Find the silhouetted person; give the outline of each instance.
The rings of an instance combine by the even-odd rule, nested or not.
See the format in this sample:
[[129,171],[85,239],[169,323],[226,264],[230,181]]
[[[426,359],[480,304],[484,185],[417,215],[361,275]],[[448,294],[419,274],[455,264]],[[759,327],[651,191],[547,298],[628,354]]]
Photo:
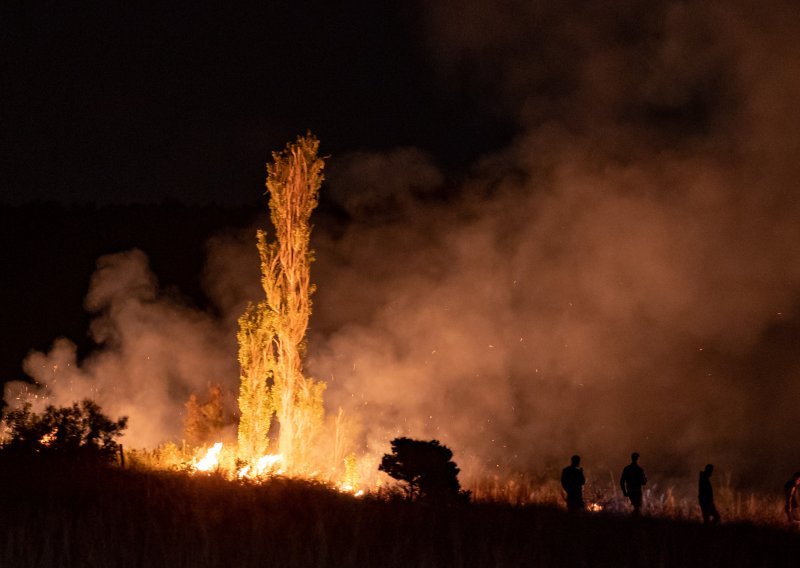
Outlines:
[[639,454],[635,452],[631,456],[631,463],[624,468],[621,476],[620,483],[623,495],[628,497],[633,507],[633,514],[638,515],[640,512],[642,504],[642,487],[648,482],[644,471],[642,467],[638,465]]
[[800,471],[794,473],[791,479],[784,484],[785,502],[785,510],[788,522],[793,525],[800,523],[800,509],[798,509],[798,501],[797,499],[798,487],[800,487]]
[[698,499],[703,519],[704,524],[718,524],[721,519],[719,513],[716,508],[714,503],[713,490],[710,479],[713,473],[714,466],[709,463],[699,475],[698,492]]
[[571,458],[571,464],[563,469],[561,476],[561,484],[566,494],[567,507],[569,512],[578,512],[584,510],[584,504],[582,492],[583,485],[585,484],[585,479],[583,471],[580,465],[580,456],[574,454]]

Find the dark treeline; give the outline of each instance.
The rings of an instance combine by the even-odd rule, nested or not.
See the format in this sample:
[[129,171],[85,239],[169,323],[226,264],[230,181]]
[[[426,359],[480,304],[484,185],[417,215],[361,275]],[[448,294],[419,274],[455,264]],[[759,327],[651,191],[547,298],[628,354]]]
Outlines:
[[80,354],[84,354],[93,346],[87,334],[89,316],[82,305],[97,259],[102,255],[138,248],[147,254],[162,289],[173,290],[191,303],[202,306],[205,302],[200,275],[204,266],[208,238],[218,232],[251,224],[264,212],[260,205],[232,207],[213,205],[184,205],[170,200],[157,204],[97,206],[91,205],[64,205],[52,202],[42,202],[19,206],[0,205],[0,241],[2,245],[2,277],[0,281],[0,296],[2,300],[2,336],[0,340],[0,383],[23,377],[21,362],[31,349],[47,349],[56,337],[65,336],[78,344]]

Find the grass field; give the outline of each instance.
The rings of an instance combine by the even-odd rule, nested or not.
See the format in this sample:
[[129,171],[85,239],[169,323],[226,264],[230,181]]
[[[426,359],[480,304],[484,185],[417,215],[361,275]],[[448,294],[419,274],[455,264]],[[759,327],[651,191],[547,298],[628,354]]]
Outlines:
[[377,498],[357,499],[317,484],[277,478],[262,485],[234,483],[212,476],[79,467],[74,464],[39,466],[0,462],[2,497],[0,520],[0,567],[28,567],[286,567],[423,567],[562,566],[637,567],[681,566],[774,567],[800,565],[800,535],[773,527],[739,522],[706,528],[696,522],[652,517],[632,519],[620,514],[570,515],[555,507],[481,502],[444,508]]

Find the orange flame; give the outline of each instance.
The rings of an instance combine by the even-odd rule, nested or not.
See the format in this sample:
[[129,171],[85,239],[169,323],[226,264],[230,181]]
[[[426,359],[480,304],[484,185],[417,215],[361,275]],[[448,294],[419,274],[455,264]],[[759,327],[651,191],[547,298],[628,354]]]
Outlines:
[[248,464],[241,468],[237,473],[238,479],[253,479],[268,475],[279,475],[283,473],[283,469],[277,468],[277,464],[281,463],[283,459],[282,454],[267,454],[257,459],[254,464]]
[[217,442],[209,449],[204,457],[194,465],[195,470],[200,471],[210,471],[218,466],[219,462],[219,456],[222,450],[223,445],[221,442]]
[[52,431],[42,436],[40,440],[40,443],[45,446],[49,446],[55,441],[58,431],[58,427],[55,427]]

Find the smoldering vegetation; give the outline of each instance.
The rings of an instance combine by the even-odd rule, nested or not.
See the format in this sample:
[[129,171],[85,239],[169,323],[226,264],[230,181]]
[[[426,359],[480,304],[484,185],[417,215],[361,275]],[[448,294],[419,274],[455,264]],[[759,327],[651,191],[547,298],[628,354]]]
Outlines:
[[[308,353],[310,374],[327,382],[326,404],[331,413],[342,407],[360,426],[351,443],[358,453],[378,457],[396,435],[438,439],[455,450],[466,477],[540,470],[578,452],[596,473],[619,469],[637,449],[649,474],[684,480],[709,461],[742,483],[776,489],[794,469],[800,444],[792,433],[800,387],[796,354],[800,331],[800,229],[798,109],[800,50],[793,36],[798,16],[789,2],[734,2],[720,8],[692,2],[593,2],[576,5],[475,1],[467,3],[440,2],[425,11],[428,47],[439,68],[443,88],[475,97],[519,126],[512,144],[482,159],[467,173],[442,172],[424,151],[409,148],[331,157],[327,190],[337,215],[316,218],[314,281],[318,284]],[[260,295],[254,243],[246,232],[216,238],[210,247],[205,280],[211,309],[198,311],[159,293],[143,254],[131,252],[101,259],[86,304],[98,314],[91,332],[104,348],[79,364],[67,342],[28,358],[26,371],[60,397],[94,396],[110,414],[130,414],[130,442],[149,445],[179,434],[186,393],[214,380],[236,390],[234,323],[247,301]],[[57,378],[63,390],[52,379],[54,365],[76,374]]]
[[357,499],[311,483],[276,479],[263,485],[233,484],[214,476],[188,477],[184,475],[113,469],[87,470],[69,463],[60,469],[4,465],[0,469],[0,487],[5,487],[0,528],[0,554],[4,566],[32,568],[50,566],[194,566],[442,566],[668,566],[795,566],[800,544],[796,534],[742,524],[708,528],[691,523],[609,516],[571,516],[555,509],[491,504],[434,507],[399,500]]

